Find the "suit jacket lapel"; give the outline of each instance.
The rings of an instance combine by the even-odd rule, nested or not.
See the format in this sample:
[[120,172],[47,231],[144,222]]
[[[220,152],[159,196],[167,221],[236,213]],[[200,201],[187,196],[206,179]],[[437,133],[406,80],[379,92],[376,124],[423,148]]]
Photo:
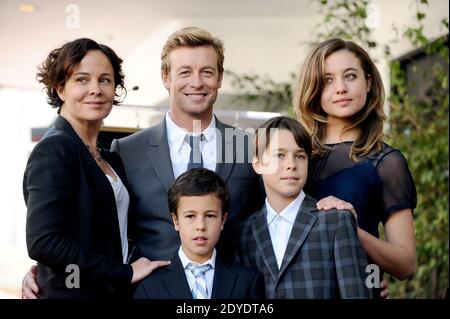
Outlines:
[[269,231],[266,218],[266,210],[265,205],[260,211],[256,213],[253,222],[251,226],[253,235],[255,239],[256,244],[264,262],[274,280],[277,281],[279,272],[277,263],[276,259],[272,245]]
[[[55,127],[69,134],[74,140],[77,144],[80,150],[81,159],[87,168],[89,173],[92,177],[93,182],[99,190],[103,190],[107,189],[107,192],[99,192],[99,196],[104,197],[100,202],[105,203],[112,203],[114,206],[114,212],[116,212],[115,199],[113,190],[107,178],[104,173],[101,169],[97,164],[86,146],[81,139],[76,133],[73,129],[69,122],[59,115],[55,122]],[[112,215],[117,221],[117,214]],[[110,160],[109,156],[106,156],[105,160]],[[117,226],[118,228],[118,221]]]
[[[112,223],[112,226],[117,230],[113,245],[116,247],[115,252],[121,252],[121,243],[116,203],[113,189],[105,174],[97,164],[87,148],[81,139],[76,133],[68,121],[59,115],[54,124],[55,128],[63,131],[71,136],[77,144],[80,150],[81,159],[90,175],[92,177],[92,181],[95,185],[96,189],[102,191],[98,191],[99,201],[104,207],[103,211],[104,211],[109,215],[107,223]],[[117,260],[122,260],[122,252],[116,256]],[[104,160],[110,160],[109,156],[107,155]]]
[[211,299],[230,299],[232,295],[233,288],[238,277],[228,268],[223,264],[216,258],[216,262],[214,274],[213,285],[213,290],[211,295]]
[[153,134],[150,134],[150,139],[148,145],[149,150],[147,154],[150,161],[160,181],[164,188],[168,191],[170,187],[174,180],[174,177],[170,155],[167,137],[167,129],[165,123],[165,117],[158,125],[153,128],[154,130]]
[[226,128],[231,128],[218,120],[216,116],[216,129],[220,132],[221,136],[217,136],[216,140],[217,144],[217,156],[216,173],[226,182],[232,170],[235,160],[236,155],[234,149],[233,134],[226,134]]
[[192,299],[192,295],[188,284],[184,269],[180,260],[177,253],[175,257],[172,259],[171,264],[167,267],[168,273],[162,278],[165,284],[173,299]]
[[281,266],[280,273],[280,277],[284,271],[285,271],[289,264],[296,255],[298,251],[303,244],[310,232],[317,219],[316,214],[312,211],[316,210],[315,200],[307,194],[300,208],[293,226],[283,260]]
[[122,247],[119,228],[119,223],[118,219],[116,202],[114,192],[111,184],[105,174],[97,164],[94,159],[91,155],[86,149],[87,154],[83,154],[85,165],[91,176],[92,176],[92,180],[95,185],[96,189],[101,191],[97,192],[98,196],[98,200],[104,208],[102,209],[108,216],[108,221],[105,221],[105,223],[110,223],[115,230],[116,228],[114,239],[114,246],[116,247],[115,251],[120,252],[120,256],[119,260],[122,260],[122,251],[121,247]]

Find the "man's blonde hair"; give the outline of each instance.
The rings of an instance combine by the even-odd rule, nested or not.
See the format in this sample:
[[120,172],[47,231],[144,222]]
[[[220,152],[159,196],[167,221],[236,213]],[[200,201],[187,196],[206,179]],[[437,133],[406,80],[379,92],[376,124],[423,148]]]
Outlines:
[[171,34],[163,47],[161,55],[161,71],[163,75],[168,75],[170,71],[169,56],[170,52],[181,47],[190,47],[192,48],[204,46],[209,46],[213,47],[217,54],[218,58],[218,72],[223,74],[224,52],[223,42],[219,39],[212,36],[208,31],[195,27],[185,27]]

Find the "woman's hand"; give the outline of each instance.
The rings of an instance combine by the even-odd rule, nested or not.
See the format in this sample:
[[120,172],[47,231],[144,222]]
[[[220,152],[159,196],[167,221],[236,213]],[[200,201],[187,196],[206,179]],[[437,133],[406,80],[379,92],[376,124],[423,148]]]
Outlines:
[[38,296],[39,288],[37,284],[37,266],[35,265],[34,264],[26,274],[22,282],[22,299],[38,299]]
[[170,264],[170,261],[151,261],[145,257],[141,257],[136,261],[131,264],[131,265],[133,269],[133,276],[131,282],[131,283],[135,283],[143,279],[147,276],[151,274],[153,271],[155,269],[162,266],[166,266]]
[[333,196],[328,196],[318,201],[316,204],[317,209],[322,210],[328,210],[332,209],[343,210],[347,210],[351,212],[355,218],[356,219],[357,219],[357,215],[355,210],[352,204],[348,202],[342,200]]
[[383,299],[388,299],[389,295],[389,291],[388,282],[386,279],[383,279],[380,284],[380,297]]

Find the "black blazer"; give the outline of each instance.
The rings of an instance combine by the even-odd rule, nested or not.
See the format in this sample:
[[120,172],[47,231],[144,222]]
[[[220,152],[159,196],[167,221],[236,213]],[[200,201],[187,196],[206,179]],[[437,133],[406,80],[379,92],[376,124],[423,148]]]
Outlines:
[[[29,158],[24,175],[23,186],[24,197],[27,206],[26,239],[29,256],[38,262],[37,282],[40,288],[39,298],[98,298],[122,296],[130,286],[132,275],[132,267],[123,263],[122,252],[115,197],[110,183],[72,127],[63,117],[59,116],[40,142],[34,148]],[[123,182],[127,186],[124,168],[119,156],[102,149],[101,155],[111,165]],[[72,271],[66,272],[66,267],[71,264],[78,265],[80,272],[80,288],[66,288],[66,278],[74,284],[73,277],[66,277],[76,273]]]
[[[260,299],[264,298],[264,284],[262,275],[256,269],[250,268],[234,263],[227,266],[221,262],[216,258],[211,299]],[[177,253],[172,260],[170,265],[159,268],[154,271],[142,281],[138,284],[134,293],[134,299],[192,299],[192,295],[188,283],[181,261]]]

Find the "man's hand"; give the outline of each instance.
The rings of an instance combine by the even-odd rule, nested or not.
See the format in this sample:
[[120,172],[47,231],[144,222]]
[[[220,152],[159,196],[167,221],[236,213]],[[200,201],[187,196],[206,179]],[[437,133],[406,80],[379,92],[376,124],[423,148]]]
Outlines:
[[322,210],[328,210],[332,209],[343,210],[347,210],[351,212],[355,218],[356,219],[357,219],[357,215],[355,210],[352,204],[348,202],[342,200],[333,196],[328,196],[318,201],[316,204],[317,209]]
[[133,269],[133,275],[131,283],[135,283],[143,279],[150,274],[151,274],[153,270],[159,267],[169,265],[171,261],[151,261],[144,257],[141,257],[136,261],[131,264],[131,265]]
[[37,284],[37,265],[33,265],[30,269],[26,274],[23,280],[22,285],[22,299],[38,299],[38,296],[39,288]]

